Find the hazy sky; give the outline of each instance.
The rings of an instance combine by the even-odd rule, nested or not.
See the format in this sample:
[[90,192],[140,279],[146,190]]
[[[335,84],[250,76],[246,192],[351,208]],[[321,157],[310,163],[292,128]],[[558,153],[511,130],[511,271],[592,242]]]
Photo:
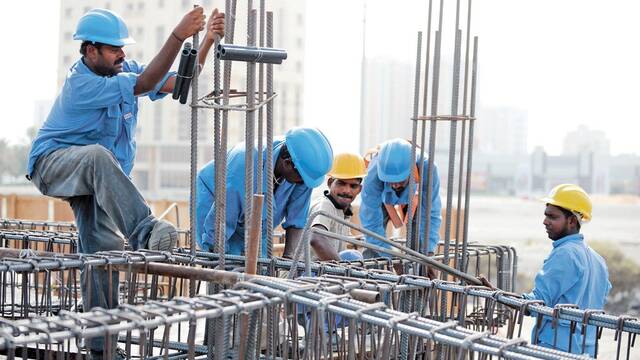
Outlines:
[[[552,153],[560,152],[563,135],[581,124],[607,132],[613,153],[630,152],[640,153],[637,137],[640,129],[638,114],[631,110],[638,96],[637,86],[640,81],[640,44],[637,40],[640,24],[636,18],[640,11],[640,2],[620,0],[600,1],[580,0],[475,0],[473,4],[472,32],[480,37],[479,71],[480,75],[479,104],[486,106],[517,107],[527,112],[529,121],[529,149],[540,144]],[[359,0],[308,0],[306,45],[305,120],[306,124],[321,124],[338,150],[356,150],[359,121],[359,101],[363,3]],[[16,143],[33,122],[33,100],[54,98],[57,93],[56,82],[59,0],[37,0],[29,3],[28,19],[18,14],[25,14],[24,4],[12,1],[0,2],[0,30],[6,53],[0,60],[5,82],[0,89],[2,136]],[[405,0],[401,1],[367,0],[367,57],[383,56],[414,64],[416,32],[426,26],[426,1]],[[454,1],[447,0],[446,12],[452,13]],[[444,48],[444,54],[452,54],[452,48]]]

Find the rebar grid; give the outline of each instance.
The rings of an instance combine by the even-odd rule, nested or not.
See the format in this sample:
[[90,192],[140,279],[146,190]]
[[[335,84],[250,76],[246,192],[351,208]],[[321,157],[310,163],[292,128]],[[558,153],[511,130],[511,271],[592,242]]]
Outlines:
[[[152,298],[170,298],[180,294],[180,279],[175,275],[164,293],[158,293],[158,271],[153,267],[159,262],[197,265],[205,269],[192,268],[196,273],[200,270],[206,271],[217,266],[217,253],[197,252],[195,257],[190,256],[190,249],[176,249],[173,253],[112,251],[89,255],[75,254],[48,254],[22,250],[0,249],[1,254],[0,269],[4,313],[19,317],[26,312],[19,304],[30,304],[28,313],[54,313],[59,309],[52,309],[52,305],[65,303],[60,309],[71,309],[79,297],[78,270],[109,267],[125,276],[120,297],[123,303],[135,303]],[[539,303],[528,301],[503,291],[439,280],[433,280],[416,275],[394,275],[392,266],[400,260],[380,259],[333,263],[313,263],[310,271],[319,278],[358,283],[361,289],[379,291],[384,296],[394,296],[401,302],[403,296],[413,296],[419,304],[407,311],[413,311],[437,308],[442,309],[442,305],[429,299],[437,293],[446,293],[454,302],[448,309],[447,319],[455,319],[468,325],[490,327],[508,323],[512,333],[516,321],[521,324],[523,314],[532,313],[573,322],[583,322],[588,311],[566,308],[556,311]],[[500,269],[501,260],[508,252],[505,248],[477,246],[471,244],[468,258],[476,259],[476,272],[490,270],[492,257],[494,266]],[[624,319],[620,328],[621,317],[593,313],[586,317],[587,324],[635,334],[640,332],[640,323],[635,320]],[[270,268],[282,273],[291,269],[292,260],[275,259],[259,259],[259,273],[267,273]],[[244,257],[227,255],[227,266],[231,269],[244,265]],[[493,270],[493,276],[498,280],[500,271]],[[44,275],[45,281],[37,282],[39,278],[36,274]],[[479,264],[484,260],[488,260],[488,266]],[[299,272],[304,269],[300,263]],[[495,317],[486,317],[493,313]],[[37,302],[31,304],[30,299]],[[431,305],[425,306],[430,300]],[[473,304],[467,309],[469,303]]]
[[[399,335],[407,334],[416,354],[431,355],[433,342],[440,343],[460,356],[472,353],[494,355],[512,359],[537,358],[541,359],[582,358],[579,356],[530,345],[522,340],[513,341],[504,338],[463,328],[454,322],[443,323],[423,317],[416,313],[408,314],[396,311],[367,294],[354,293],[361,282],[336,283],[334,278],[302,278],[295,280],[262,277],[236,284],[235,290],[226,290],[214,295],[179,298],[164,302],[149,301],[139,306],[122,305],[118,308],[109,310],[96,309],[80,314],[62,312],[59,316],[44,318],[40,317],[0,323],[0,349],[7,349],[10,358],[17,348],[35,344],[43,346],[45,354],[52,351],[73,351],[70,341],[119,334],[121,339],[130,349],[133,342],[138,347],[141,358],[163,354],[168,357],[171,328],[181,323],[198,324],[197,319],[214,319],[226,316],[232,318],[231,327],[223,330],[236,334],[241,331],[239,317],[244,315],[257,316],[264,310],[271,308],[279,314],[279,325],[276,329],[278,339],[276,356],[283,357],[322,359],[337,356],[343,358],[367,354],[375,358],[390,358],[397,353]],[[295,317],[304,317],[302,324],[305,333],[316,334],[308,336],[299,345]],[[191,341],[186,347],[187,354],[195,354],[195,344]],[[150,336],[151,331],[163,332],[161,341]],[[236,353],[227,350],[222,355],[235,357]],[[334,333],[341,338],[336,341],[331,340]],[[360,301],[355,298],[375,301],[372,303]],[[331,349],[334,342],[338,349]],[[253,353],[248,358],[255,358]]]

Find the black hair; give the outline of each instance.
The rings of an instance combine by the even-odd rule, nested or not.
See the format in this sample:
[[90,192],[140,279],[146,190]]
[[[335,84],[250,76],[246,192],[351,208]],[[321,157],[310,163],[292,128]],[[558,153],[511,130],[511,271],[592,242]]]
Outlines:
[[581,225],[579,220],[577,217],[580,215],[577,215],[571,211],[561,207],[558,207],[562,212],[566,218],[569,218],[575,215],[576,219],[577,230],[580,231],[580,229]]
[[105,44],[97,42],[87,41],[83,41],[81,44],[79,52],[82,54],[80,55],[86,56],[87,46],[90,45],[94,46],[99,52],[101,48],[101,47],[105,45]]
[[279,157],[284,160],[291,159],[291,156],[286,145],[287,144],[283,144],[280,152]]

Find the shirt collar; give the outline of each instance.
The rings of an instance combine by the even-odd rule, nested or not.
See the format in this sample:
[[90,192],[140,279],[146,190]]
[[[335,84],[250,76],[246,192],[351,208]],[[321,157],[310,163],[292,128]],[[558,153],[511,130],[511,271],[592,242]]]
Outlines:
[[554,248],[556,248],[566,243],[573,241],[583,241],[584,238],[583,235],[578,233],[579,234],[574,234],[566,236],[553,242],[552,244]]
[[[325,190],[324,192],[324,196],[329,199],[334,206],[335,207],[338,209],[341,209],[340,206],[330,194],[329,190]],[[350,204],[347,208],[343,209],[342,209],[344,213],[345,216],[349,217],[353,215],[353,214]]]

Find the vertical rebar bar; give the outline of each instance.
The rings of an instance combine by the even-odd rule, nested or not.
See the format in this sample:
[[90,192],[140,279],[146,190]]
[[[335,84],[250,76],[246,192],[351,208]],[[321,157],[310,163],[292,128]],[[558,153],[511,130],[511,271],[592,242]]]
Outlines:
[[[445,225],[444,254],[443,261],[447,266],[449,263],[449,252],[451,236],[451,224],[453,200],[454,177],[455,167],[455,156],[457,137],[457,121],[453,119],[450,123],[450,130],[449,151],[447,179],[447,198],[445,218]],[[460,38],[461,34],[460,29],[456,30],[454,57],[453,82],[452,91],[451,113],[453,117],[457,116],[458,111],[460,59]]]
[[[255,166],[253,159],[255,144],[255,87],[256,64],[253,62],[247,62],[246,83],[246,93],[247,107],[245,125],[245,193],[244,220],[245,254],[249,244],[248,240],[251,233],[251,227],[249,219],[251,220],[252,204],[254,189],[254,175],[253,171]],[[247,46],[251,47],[255,47],[256,41],[255,20],[256,16],[252,0],[248,0],[247,4],[248,8],[247,21]]]
[[[416,213],[416,217],[419,222],[422,216],[426,217],[424,232],[425,234],[424,238],[420,238],[420,232],[417,232],[419,246],[416,246],[416,250],[424,254],[427,254],[431,217],[430,211],[422,215],[422,195],[425,190],[423,185],[424,183],[424,161],[425,150],[426,122],[421,120],[421,126],[420,157],[418,162],[419,172],[422,179],[421,180],[418,185],[418,191],[419,195]],[[425,57],[424,87],[423,92],[422,115],[427,116],[429,77],[430,56],[431,38],[432,2],[432,0],[429,0],[428,4],[426,52]],[[425,200],[430,204],[431,200],[429,197]]]
[[[266,157],[265,162],[266,180],[266,219],[265,230],[267,241],[267,255],[270,260],[273,255],[273,174],[274,169],[273,158],[273,99],[266,104]],[[275,332],[275,327],[278,322],[277,318],[278,314],[272,306],[267,311],[267,359],[271,359],[275,358],[276,345]],[[266,47],[273,47],[273,12],[266,12]],[[266,84],[267,98],[273,97],[273,64],[266,64]],[[269,266],[269,275],[274,276],[273,268]]]
[[[264,147],[264,112],[263,105],[259,107],[257,121],[257,141],[258,155],[256,173],[257,182],[256,189],[256,194],[263,194],[264,178],[263,180],[264,175],[263,171],[264,167],[264,159],[263,155]],[[260,0],[259,15],[259,46],[264,48],[265,26],[265,0]],[[258,102],[261,104],[264,99],[264,64],[259,62],[258,69]],[[262,240],[258,246],[258,253],[260,257],[262,253]]]
[[[474,133],[476,92],[477,70],[478,37],[476,36],[474,39],[473,55],[472,66],[471,87],[470,103],[469,114],[470,118],[469,123],[469,136],[467,148],[468,153],[467,160],[467,175],[465,189],[466,194],[470,194],[470,186],[472,166],[473,151],[473,141]],[[463,264],[466,264],[467,258],[467,249],[468,243],[467,239],[468,235],[469,209],[470,196],[466,195],[465,200],[464,226],[463,235],[462,260]]]
[[[416,163],[417,125],[418,121],[417,119],[419,112],[420,96],[421,72],[422,32],[418,32],[416,62],[416,66],[414,82],[414,97],[412,127],[411,152],[411,159],[409,173],[407,218],[406,231],[407,243],[408,247],[414,250],[417,250],[417,244],[414,244],[413,223],[414,215],[412,210],[413,208],[414,182],[416,178],[413,170]],[[417,231],[419,231],[420,225],[419,218],[415,226]]]
[[[190,248],[191,256],[195,256],[195,249],[196,217],[195,213],[196,191],[197,159],[197,148],[198,140],[197,135],[198,119],[198,110],[197,106],[198,98],[198,79],[200,71],[199,65],[196,58],[196,64],[193,74],[191,94],[191,148],[190,171],[190,204],[189,208],[190,224]],[[193,36],[193,48],[199,51],[199,33],[196,32]],[[190,283],[189,293],[191,297],[195,296],[195,282],[193,279]]]

